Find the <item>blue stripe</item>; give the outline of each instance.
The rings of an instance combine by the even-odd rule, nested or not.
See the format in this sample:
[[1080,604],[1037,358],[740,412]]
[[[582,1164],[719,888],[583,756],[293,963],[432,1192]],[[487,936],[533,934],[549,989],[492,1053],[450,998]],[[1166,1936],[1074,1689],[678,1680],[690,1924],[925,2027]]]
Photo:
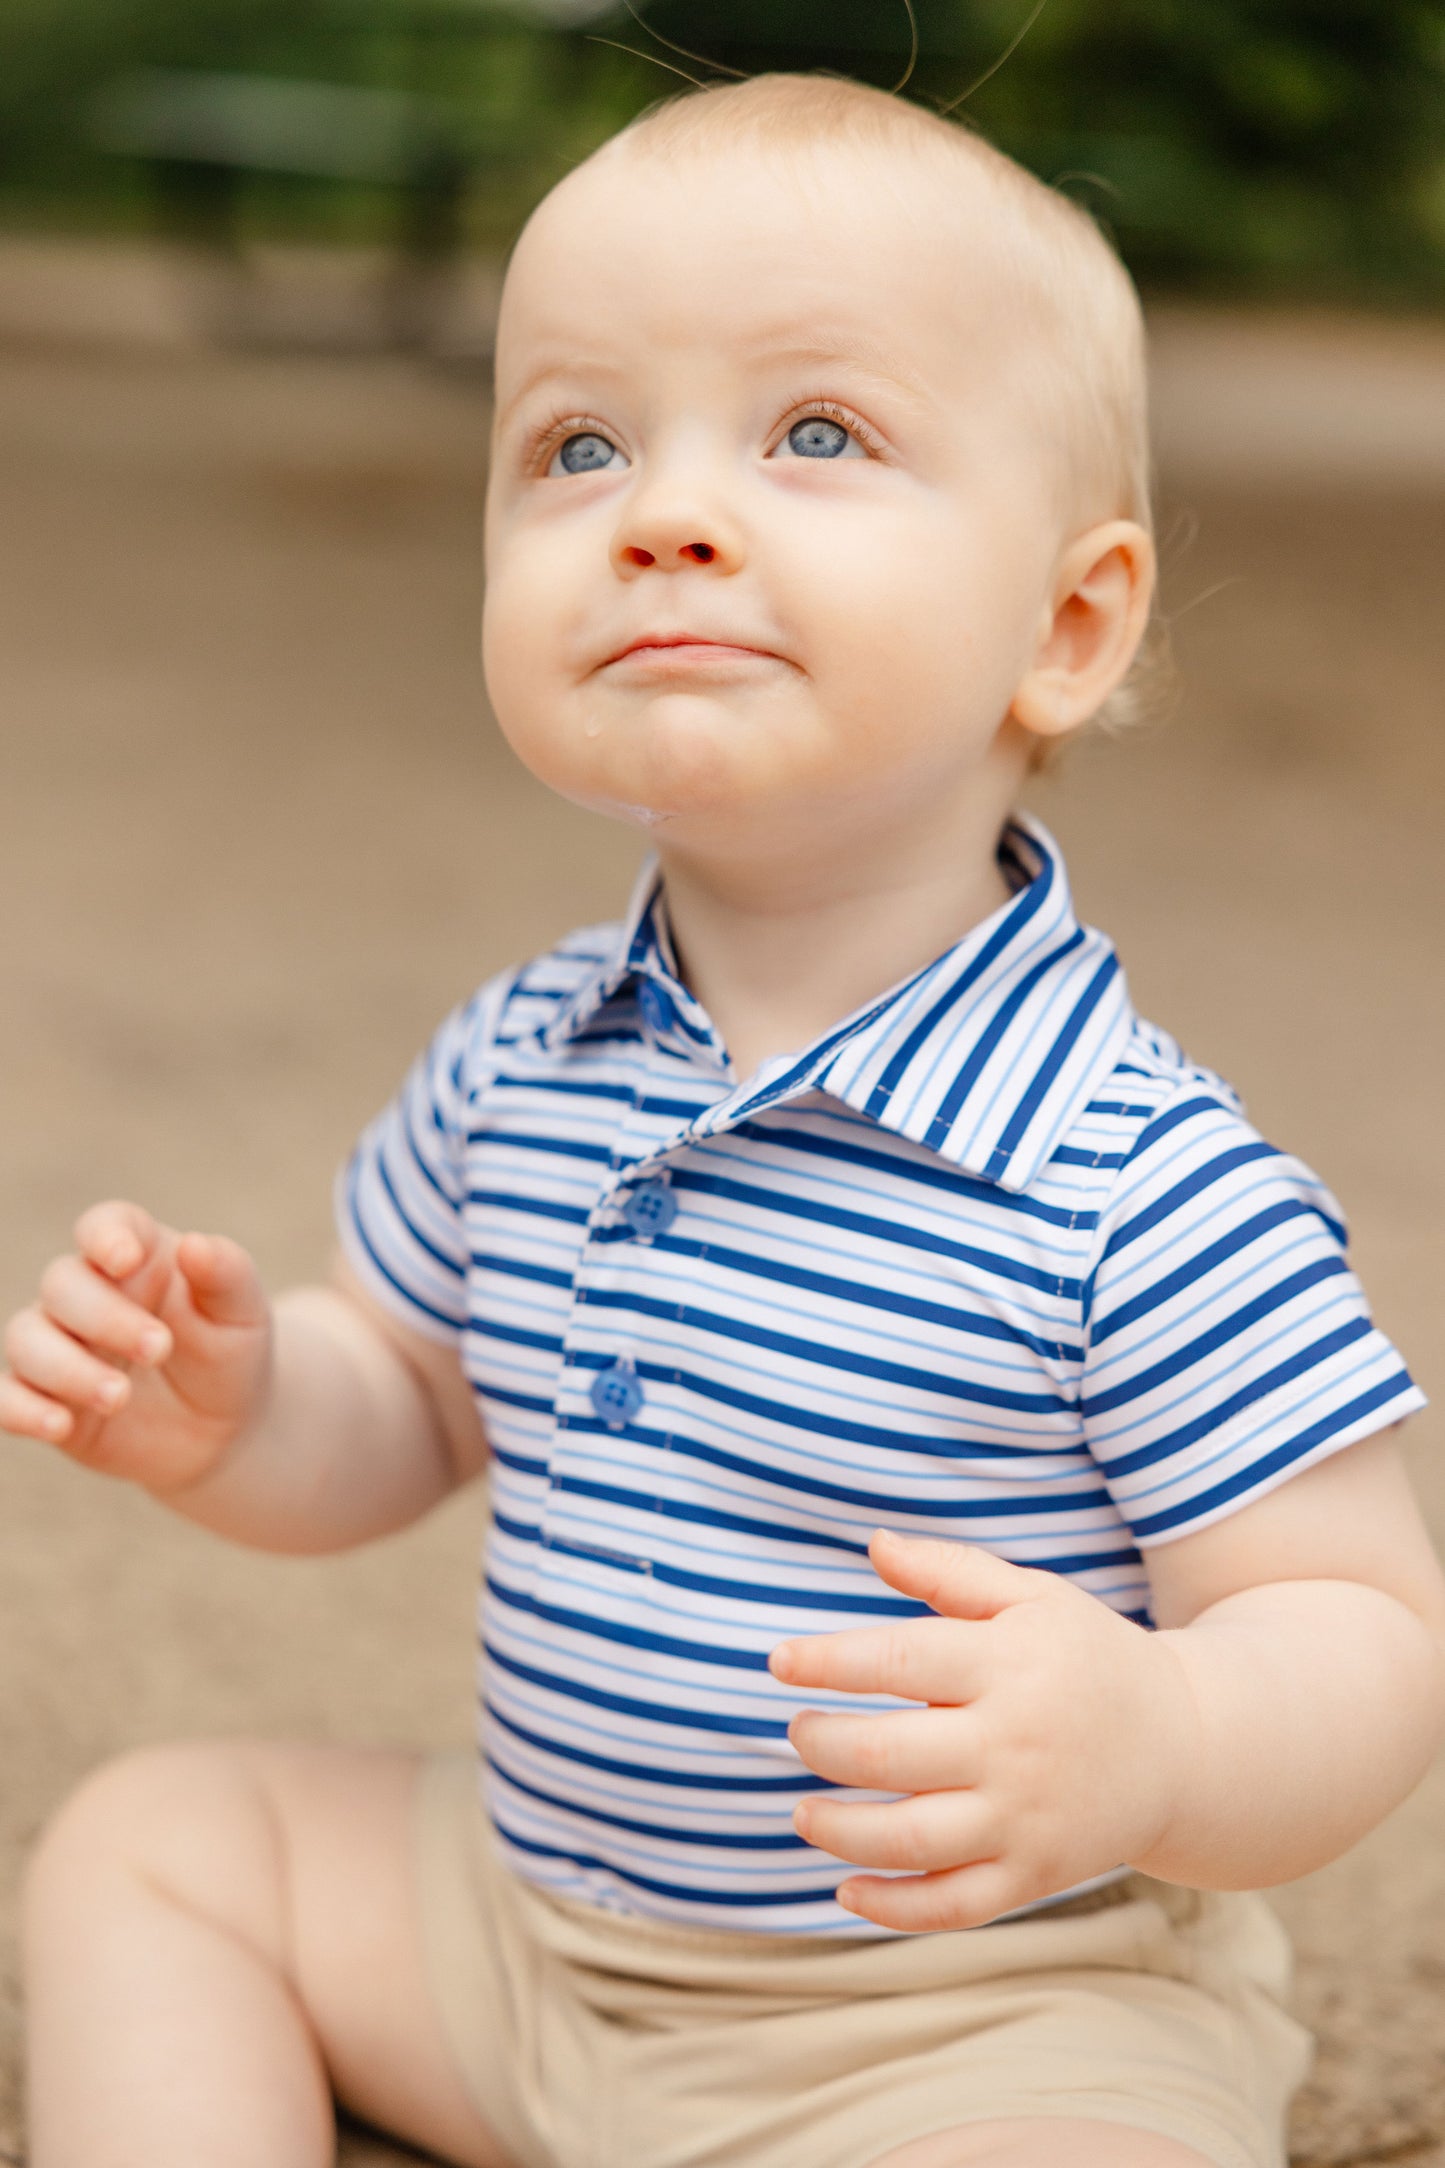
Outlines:
[[[978,1337],[997,1340],[1024,1348],[1043,1358],[1065,1362],[1082,1361],[1083,1345],[1033,1334],[1008,1319],[982,1311],[970,1311],[926,1299],[915,1293],[896,1294],[857,1278],[852,1280],[731,1248],[710,1240],[705,1242],[671,1233],[653,1238],[654,1251],[688,1257],[747,1276],[844,1301]],[[635,1239],[630,1229],[600,1231],[599,1242]]]
[[809,1852],[814,1848],[789,1828],[771,1833],[737,1833],[722,1829],[696,1829],[652,1823],[607,1812],[590,1802],[581,1808],[576,1800],[564,1799],[522,1779],[503,1763],[493,1757],[492,1766],[510,1788],[549,1807],[568,1814],[584,1813],[587,1820],[656,1841],[745,1852]]
[[552,1134],[540,1136],[508,1130],[496,1130],[485,1127],[468,1133],[468,1143],[477,1146],[489,1146],[508,1151],[515,1150],[549,1156],[569,1157],[606,1165],[613,1163],[612,1147],[562,1137]]
[[377,1178],[397,1216],[414,1245],[439,1265],[446,1276],[461,1285],[463,1276],[456,1257],[448,1255],[427,1238],[416,1225],[404,1206],[393,1182],[384,1154],[378,1153],[373,1163]]
[[[1167,1304],[1173,1304],[1178,1296],[1226,1262],[1292,1219],[1312,1216],[1311,1206],[1292,1197],[1260,1212],[1188,1259],[1171,1273],[1150,1285],[1090,1328],[1090,1344],[1095,1351],[1113,1335]],[[1341,1258],[1334,1259],[1340,1271],[1348,1270]]]
[[564,1630],[696,1664],[767,1673],[767,1651],[734,1649],[719,1643],[694,1641],[680,1636],[668,1635],[544,1601],[533,1593],[508,1587],[489,1574],[483,1577],[486,1588],[505,1608],[534,1616]]
[[[1218,1097],[1197,1092],[1192,1096],[1176,1098],[1141,1129],[1126,1160],[1126,1165],[1142,1157],[1179,1127],[1202,1118],[1230,1118],[1230,1111]],[[1121,1107],[1112,1111],[1135,1116],[1148,1114],[1151,1109]]]
[[[1126,1154],[1098,1152],[1067,1145],[1056,1146],[1051,1156],[1049,1165],[1086,1168],[1092,1170],[1119,1170],[1126,1164]],[[1092,1220],[1097,1224],[1097,1215],[1090,1215]],[[1005,1191],[1002,1196],[1010,1195]]]
[[1098,1265],[1113,1258],[1123,1249],[1174,1215],[1183,1206],[1243,1167],[1267,1158],[1278,1159],[1282,1156],[1271,1146],[1261,1141],[1236,1147],[1222,1153],[1178,1182],[1167,1192],[1130,1219],[1121,1222],[1106,1242]]
[[554,1404],[551,1395],[533,1395],[502,1387],[490,1379],[485,1388],[486,1399],[527,1412],[549,1417],[553,1414]]
[[493,1442],[490,1453],[490,1459],[510,1471],[532,1479],[545,1479],[548,1474],[548,1463],[544,1460],[523,1455]]
[[970,1175],[946,1161],[920,1156],[927,1148],[903,1142],[902,1148],[890,1152],[808,1132],[780,1110],[766,1117],[740,1124],[729,1134],[745,1142],[756,1142],[780,1150],[822,1158],[881,1174],[894,1183],[915,1183],[982,1207],[990,1214],[1001,1212],[1076,1232],[1097,1225],[1097,1213],[1078,1214],[1024,1193],[1000,1192],[995,1182]]
[[493,1252],[474,1252],[469,1259],[473,1272],[479,1274],[490,1272],[560,1289],[570,1289],[573,1285],[573,1274],[559,1269],[540,1265],[524,1259],[505,1257]]
[[925,1141],[935,1148],[943,1146],[964,1103],[1011,1026],[1031,996],[1046,979],[1054,975],[1069,956],[1082,946],[1085,938],[1081,928],[1074,928],[1056,948],[1047,952],[1021,980],[993,1016],[986,1030],[978,1037],[968,1057],[955,1076],[929,1126]]
[[573,1676],[552,1674],[506,1655],[487,1639],[482,1645],[486,1659],[511,1676],[568,1700],[576,1700],[645,1722],[691,1730],[699,1730],[742,1737],[787,1739],[788,1721],[735,1716],[694,1707],[678,1708],[659,1702],[647,1702],[586,1685]]
[[649,1786],[654,1785],[727,1794],[782,1794],[792,1797],[815,1791],[835,1789],[831,1783],[800,1766],[796,1776],[752,1777],[720,1775],[702,1771],[670,1769],[659,1765],[622,1760],[588,1751],[552,1736],[547,1738],[518,1724],[489,1699],[483,1703],[487,1717],[523,1743],[547,1755],[573,1761],[585,1767]]
[[[835,1341],[831,1346],[684,1303],[669,1302],[623,1289],[582,1288],[578,1299],[592,1309],[616,1310],[674,1323],[681,1328],[736,1341],[817,1366],[979,1406],[1046,1416],[1068,1413],[1072,1404],[1057,1393],[1027,1393],[989,1385],[964,1373],[933,1372],[891,1360],[855,1354]],[[836,1432],[830,1423],[828,1433],[853,1436],[885,1446],[913,1442],[886,1429]],[[780,1413],[779,1403],[748,1398],[734,1401],[719,1387],[710,1390],[731,1404]],[[710,1389],[681,1371],[658,1371],[707,1394]],[[798,1412],[788,1416],[810,1428],[819,1427],[816,1419]],[[956,1451],[956,1440],[946,1440],[925,1450]]]
[[[425,1158],[414,1131],[409,1104],[404,1102],[401,1108],[400,1134],[411,1163],[435,1195],[444,1212],[455,1213],[457,1200],[455,1194],[446,1189]],[[445,1151],[447,1138],[435,1107],[427,1107],[430,1123]],[[378,1155],[378,1165],[384,1158],[384,1153]]]
[[[929,1606],[904,1599],[842,1594],[826,1589],[789,1589],[763,1583],[736,1582],[687,1572],[648,1555],[645,1566],[651,1580],[742,1601],[812,1609],[822,1618],[832,1612],[854,1612],[903,1618],[931,1615]],[[686,1509],[622,1489],[564,1477],[553,1486],[556,1494],[621,1504],[642,1516],[651,1513],[660,1519],[684,1518],[715,1526],[742,1528],[758,1537],[788,1544],[821,1542],[864,1558],[867,1546],[861,1539],[852,1543],[788,1531],[785,1537],[768,1524],[694,1508]],[[1104,1551],[1076,1551],[1041,1557],[1018,1557],[1016,1563],[1063,1576],[1142,1565],[1139,1550],[1132,1546]],[[599,1560],[599,1547],[569,1543],[555,1535],[542,1538],[540,1527],[494,1511],[493,1526],[519,1543],[537,1545],[593,1563]]]
[[577,1079],[525,1074],[514,1077],[498,1076],[489,1088],[498,1092],[536,1093],[625,1104],[644,1116],[667,1116],[690,1122],[711,1103],[705,1098],[688,1099],[658,1095],[643,1096],[639,1101],[634,1087],[622,1084],[610,1085],[596,1079]]
[[469,1321],[469,1332],[472,1337],[531,1348],[560,1359],[564,1343],[559,1335],[507,1324],[490,1317],[484,1321],[474,1315]]
[[1046,858],[1037,874],[1015,900],[996,931],[962,973],[953,980],[893,1054],[867,1104],[869,1117],[880,1119],[907,1069],[946,1015],[957,1013],[977,985],[1009,947],[1017,943],[1050,895],[1056,882],[1054,863]]
[[[505,1841],[534,1856],[563,1860],[576,1867],[594,1870],[656,1894],[697,1904],[736,1906],[803,1904],[834,1896],[836,1883],[785,1891],[721,1891],[705,1890],[636,1873],[613,1861],[571,1848],[564,1849],[522,1837],[507,1827],[503,1815],[495,1815],[496,1826]],[[840,1867],[837,1880],[842,1881],[845,1870]]]
[[1120,974],[1116,957],[1110,951],[1103,959],[1050,1050],[1017,1105],[989,1161],[990,1172],[1001,1176],[1073,1049],[1107,989]]
[[[818,1437],[872,1447],[879,1451],[950,1460],[963,1456],[1003,1461],[1016,1460],[1038,1453],[1039,1444],[1017,1445],[948,1435],[931,1437],[880,1424],[871,1424],[845,1418],[841,1413],[824,1413],[760,1393],[750,1392],[674,1364],[636,1360],[636,1374],[642,1381],[667,1385],[702,1400]],[[613,1354],[578,1348],[570,1356],[571,1368],[598,1371],[613,1367]],[[1039,1400],[1024,1405],[1020,1411],[1043,1416],[1065,1412],[1061,1404]],[[987,1400],[982,1387],[974,1397],[981,1404],[1013,1411],[1004,1395]]]
[[362,1217],[356,1186],[358,1178],[358,1161],[353,1159],[348,1173],[349,1229],[379,1277],[395,1291],[407,1308],[432,1318],[451,1332],[461,1333],[464,1321],[451,1313],[443,1311],[418,1296],[408,1284],[404,1283],[379,1254]]
[[[569,1415],[559,1418],[559,1429],[606,1437],[617,1436],[655,1448],[660,1455],[673,1454],[743,1474],[756,1483],[787,1491],[799,1498],[829,1499],[879,1517],[877,1525],[907,1517],[953,1518],[962,1526],[973,1519],[1097,1510],[1106,1500],[1101,1490],[1077,1491],[1052,1495],[1021,1490],[1016,1496],[981,1498],[961,1495],[942,1500],[898,1497],[897,1493],[868,1491],[781,1470],[775,1465],[748,1459],[673,1430],[657,1431],[631,1423],[615,1434],[598,1421]],[[959,1445],[960,1455],[989,1450]]]
[[847,1538],[808,1528],[788,1526],[737,1513],[726,1512],[665,1495],[646,1498],[624,1488],[565,1472],[557,1476],[555,1486],[558,1493],[615,1505],[661,1518],[743,1535],[755,1542],[780,1543],[841,1551],[853,1557],[866,1557],[867,1544],[863,1535]]
[[466,1200],[468,1206],[500,1209],[553,1220],[574,1226],[585,1227],[590,1216],[589,1207],[569,1205],[533,1195],[517,1195],[491,1190],[469,1189]]
[[674,1174],[673,1189],[718,1197],[770,1216],[800,1220],[945,1257],[977,1269],[986,1276],[1046,1291],[1060,1299],[1078,1299],[1081,1283],[1053,1272],[1041,1271],[992,1252],[939,1236],[900,1219],[886,1220],[722,1177],[681,1169]]
[[1258,1458],[1245,1469],[1174,1508],[1134,1520],[1133,1531],[1141,1540],[1202,1517],[1260,1487],[1283,1469],[1314,1451],[1316,1447],[1348,1432],[1413,1388],[1408,1373],[1402,1370]]
[[[646,1561],[647,1576],[651,1582],[767,1609],[798,1607],[816,1614],[821,1622],[830,1614],[853,1614],[900,1619],[929,1616],[929,1606],[906,1598],[825,1590],[780,1588],[769,1584],[701,1574],[649,1557]],[[549,1535],[543,1547],[548,1552],[594,1562],[598,1556],[597,1547]],[[636,1497],[634,1507],[646,1511],[648,1501]],[[509,1524],[507,1532],[520,1535],[521,1524]],[[571,1490],[571,1485],[558,1485],[558,1489]],[[504,1525],[499,1515],[495,1524]]]
[[1284,1386],[1305,1375],[1372,1332],[1368,1318],[1356,1318],[1244,1385],[1239,1391],[1197,1416],[1188,1424],[1128,1454],[1113,1458],[1100,1455],[1101,1464],[1111,1485],[1210,1436],[1235,1415]]
[[1114,1388],[1081,1399],[1080,1412],[1086,1422],[1151,1393],[1241,1337],[1248,1330],[1326,1280],[1343,1275],[1347,1269],[1342,1259],[1332,1256],[1317,1260],[1277,1283],[1159,1361]]

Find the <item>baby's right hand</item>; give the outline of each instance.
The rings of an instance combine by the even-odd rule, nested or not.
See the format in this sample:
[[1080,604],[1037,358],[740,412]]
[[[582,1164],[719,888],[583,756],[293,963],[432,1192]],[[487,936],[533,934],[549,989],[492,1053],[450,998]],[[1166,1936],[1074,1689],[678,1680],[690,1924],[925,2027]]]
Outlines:
[[12,1317],[3,1340],[11,1374],[0,1374],[0,1428],[56,1445],[86,1465],[162,1493],[187,1487],[209,1473],[259,1411],[269,1381],[271,1314],[252,1260],[239,1246],[223,1237],[176,1233],[133,1204],[114,1202],[92,1208],[75,1225],[76,1251],[55,1259],[42,1275],[38,1300]]

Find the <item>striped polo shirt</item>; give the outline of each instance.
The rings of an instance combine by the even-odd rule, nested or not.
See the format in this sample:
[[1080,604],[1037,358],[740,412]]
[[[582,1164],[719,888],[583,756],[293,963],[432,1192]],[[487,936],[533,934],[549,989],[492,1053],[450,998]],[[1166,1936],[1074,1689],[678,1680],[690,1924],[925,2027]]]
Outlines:
[[[1065,1576],[1130,1617],[1148,1618],[1142,1551],[1226,1516],[1293,1474],[1423,1404],[1347,1267],[1339,1208],[1314,1176],[1250,1129],[1231,1090],[1133,1012],[1111,943],[1076,921],[1058,849],[1038,824],[1018,819],[1000,847],[1013,898],[940,958],[806,1047],[738,1082],[710,1020],[678,976],[655,870],[645,870],[625,924],[582,932],[488,985],[449,1019],[358,1147],[339,1189],[342,1238],[360,1278],[406,1325],[457,1348],[492,1443],[491,1518],[480,1604],[483,1763],[487,1806],[511,1867],[557,1894],[681,1924],[858,1935],[869,1928],[832,1898],[848,1868],[793,1832],[793,1805],[819,1786],[785,1737],[801,1696],[768,1674],[766,1655],[780,1640],[919,1613],[872,1574],[864,1547],[876,1526],[959,1539]],[[850,1710],[892,1704],[835,1695]]]

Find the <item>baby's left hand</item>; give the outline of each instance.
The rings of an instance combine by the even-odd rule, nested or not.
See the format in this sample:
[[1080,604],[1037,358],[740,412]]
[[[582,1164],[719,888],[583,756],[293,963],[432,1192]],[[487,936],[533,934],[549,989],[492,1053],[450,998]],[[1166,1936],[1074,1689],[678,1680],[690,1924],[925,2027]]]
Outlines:
[[817,1795],[798,1805],[794,1825],[808,1842],[860,1866],[908,1871],[903,1877],[853,1876],[839,1886],[839,1903],[876,1923],[913,1932],[971,1926],[1148,1855],[1168,1828],[1183,1793],[1199,1737],[1192,1695],[1168,1637],[1149,1633],[1056,1574],[1015,1566],[969,1544],[879,1533],[869,1547],[874,1568],[894,1589],[928,1603],[941,1616],[781,1643],[769,1657],[772,1674],[789,1685],[902,1697],[928,1707],[855,1716],[804,1710],[788,1734],[808,1767],[837,1785],[912,1795],[888,1804],[842,1803]]

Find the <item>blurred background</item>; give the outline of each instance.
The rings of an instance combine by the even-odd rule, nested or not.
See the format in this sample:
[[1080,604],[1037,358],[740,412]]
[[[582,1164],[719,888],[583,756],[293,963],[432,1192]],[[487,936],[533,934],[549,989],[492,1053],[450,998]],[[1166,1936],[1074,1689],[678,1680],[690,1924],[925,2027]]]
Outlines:
[[[162,222],[252,241],[281,238],[497,249],[548,182],[651,99],[676,86],[659,63],[707,73],[660,40],[737,70],[823,67],[884,84],[897,81],[909,48],[905,0],[646,0],[646,28],[610,0],[109,0],[9,0],[0,27],[0,220],[29,228],[134,234]],[[1438,304],[1445,295],[1445,15],[1426,0],[1048,0],[1003,66],[995,65],[1029,20],[1031,0],[916,0],[920,52],[910,91],[943,104],[976,85],[967,112],[995,141],[1035,169],[1093,196],[1138,274],[1151,284],[1197,292]]]
[[[910,53],[904,0],[637,0],[641,11],[571,0],[3,0],[0,61],[0,1315],[21,1304],[82,1206],[113,1193],[249,1242],[274,1286],[325,1267],[330,1172],[441,1014],[488,973],[622,904],[636,841],[547,798],[510,760],[487,716],[476,652],[491,336],[504,251],[531,204],[575,160],[688,72],[824,67],[891,86]],[[1445,901],[1445,4],[1356,0],[919,0],[915,96],[949,104],[1100,217],[1142,283],[1150,320],[1165,594],[1178,694],[1128,737],[1079,745],[1035,797],[1068,849],[1082,910],[1119,940],[1139,1004],[1239,1085],[1259,1126],[1318,1166],[1341,1197],[1376,1310],[1437,1400],[1444,1391],[1445,1153],[1439,1130]],[[464,1496],[407,1536],[347,1558],[294,1563],[238,1554],[33,1445],[0,1443],[0,2161],[23,2157],[12,1902],[19,1862],[46,1812],[101,1757],[144,1739],[242,1730],[435,1744],[468,1734],[474,1571],[485,1501]],[[1445,2168],[1445,1769],[1349,1860],[1282,1893],[1322,2059],[1295,2121],[1295,2161],[1322,2168],[1391,2161]],[[1412,1424],[1408,1451],[1436,1530],[1445,1533],[1442,1421],[1433,1411]],[[352,2130],[346,2162],[397,2163],[398,2151]]]

